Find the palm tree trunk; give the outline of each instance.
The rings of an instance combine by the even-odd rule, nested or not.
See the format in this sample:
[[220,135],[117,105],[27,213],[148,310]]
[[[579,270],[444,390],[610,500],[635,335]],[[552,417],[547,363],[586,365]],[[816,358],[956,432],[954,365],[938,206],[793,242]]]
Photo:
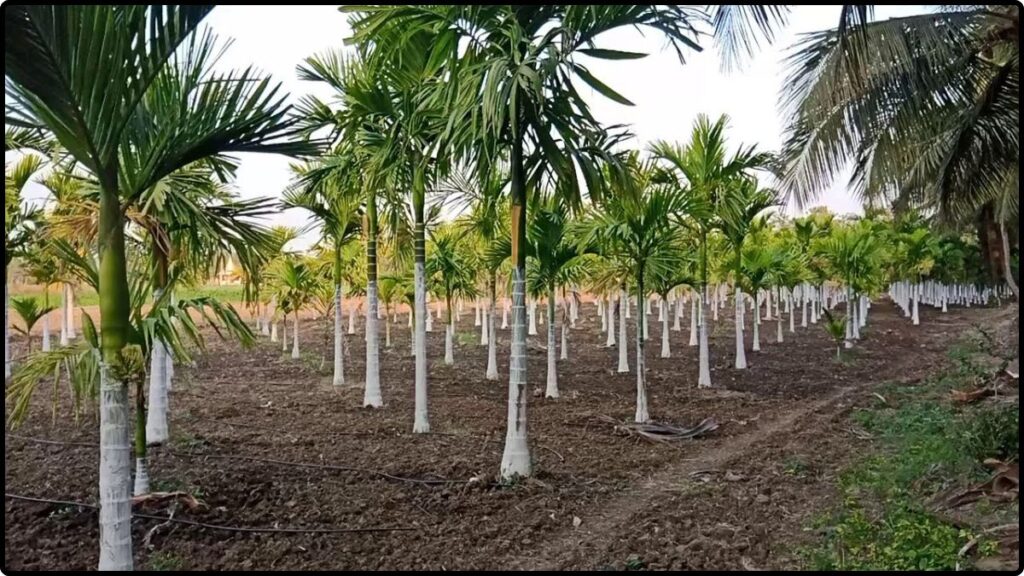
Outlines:
[[644,345],[645,341],[644,330],[646,315],[643,305],[645,295],[644,290],[643,275],[641,271],[637,276],[637,297],[638,307],[636,317],[636,341],[637,393],[635,421],[641,424],[650,420],[649,416],[647,402],[645,370]]
[[147,462],[148,461],[146,435],[146,401],[144,393],[144,380],[139,380],[136,390],[135,441],[136,471],[132,495],[136,496],[148,493],[150,489]]
[[752,323],[753,339],[752,349],[755,353],[761,351],[760,340],[760,325],[761,321],[760,314],[760,305],[758,302],[758,297],[760,292],[756,287],[752,287],[752,291],[754,302],[754,307]]
[[700,315],[699,332],[699,367],[698,388],[711,387],[709,348],[708,335],[708,324],[705,313],[706,301],[706,297],[701,294],[699,311]]
[[454,364],[454,346],[453,342],[455,329],[454,318],[452,307],[452,298],[450,294],[447,297],[447,318],[445,334],[445,364],[450,366]]
[[[131,461],[129,405],[126,384],[113,378],[112,365],[119,365],[123,347],[127,344],[130,318],[130,295],[128,285],[123,221],[115,183],[101,188],[100,201],[99,244],[100,254],[99,287],[102,342],[102,357],[100,373],[100,447],[99,492],[100,503],[99,534],[100,545],[99,570],[132,570],[133,564],[130,517]],[[107,182],[117,182],[114,175]]]
[[61,347],[69,345],[68,328],[69,307],[68,298],[68,284],[61,284],[62,298],[59,317],[60,317],[60,342]]
[[628,348],[627,337],[627,331],[626,324],[624,319],[628,317],[627,313],[629,304],[629,297],[624,282],[621,287],[619,303],[620,308],[619,323],[619,335],[618,339],[619,351],[619,358],[617,373],[629,373],[627,346]]
[[343,302],[342,298],[343,290],[343,285],[340,280],[336,280],[336,285],[334,297],[334,319],[333,366],[333,376],[332,385],[341,387],[345,385],[344,366],[344,345],[343,322]]
[[271,342],[278,342],[278,321],[273,321],[271,328],[271,333],[270,338]]
[[486,373],[486,379],[491,380],[498,380],[499,377],[497,368],[496,349],[496,335],[495,322],[496,308],[496,286],[497,280],[495,271],[491,271],[489,282],[490,300],[488,310],[488,329],[489,333],[488,344],[488,361]]
[[67,306],[67,336],[69,341],[74,341],[77,335],[75,325],[74,302],[75,297],[73,285],[67,283],[67,300],[66,298]]
[[425,433],[430,432],[428,402],[428,382],[426,348],[426,319],[428,315],[426,300],[425,261],[425,183],[422,168],[417,168],[415,172],[413,192],[414,230],[414,354],[415,358],[414,385],[415,400],[413,433]]
[[509,391],[506,438],[499,475],[504,481],[520,476],[529,476],[532,470],[527,436],[526,322],[525,291],[526,269],[526,253],[523,248],[526,241],[526,186],[522,154],[523,138],[518,118],[515,114],[512,119],[513,142],[510,155],[511,221],[512,259],[513,263],[512,280],[512,333],[509,378]]
[[[51,350],[51,341],[49,323],[49,312],[42,314],[42,320],[43,324],[42,329],[42,343],[41,350],[47,352]],[[44,289],[44,310],[49,308],[49,296],[48,285]]]
[[611,295],[607,295],[605,310],[607,317],[607,326],[606,347],[611,347],[615,346],[615,306]]
[[735,369],[747,369],[747,363],[745,353],[745,347],[743,331],[743,323],[744,309],[742,288],[737,285],[734,290],[735,312],[735,344],[736,350]]
[[486,301],[480,303],[481,312],[480,335],[480,345],[485,347],[488,343],[488,338],[489,334],[488,327],[488,318]]
[[293,329],[293,342],[291,354],[291,359],[298,359],[302,356],[300,355],[299,336],[299,309],[296,309],[294,314]]
[[697,298],[695,297],[691,299],[691,314],[689,346],[696,346],[699,344],[698,331],[698,305]]
[[375,193],[371,191],[367,203],[368,236],[367,241],[367,281],[366,346],[365,384],[363,406],[378,408],[383,406],[379,375],[379,346],[377,313],[378,309],[377,280],[377,241],[378,229],[376,199]]
[[545,398],[559,398],[557,371],[557,352],[556,329],[555,312],[556,314],[555,288],[551,284],[548,291],[547,314],[548,319],[547,334],[547,380]]
[[671,309],[666,309],[666,300],[664,296],[661,297],[659,314],[662,326],[662,341],[661,358],[671,358],[669,331],[669,324],[668,317]]

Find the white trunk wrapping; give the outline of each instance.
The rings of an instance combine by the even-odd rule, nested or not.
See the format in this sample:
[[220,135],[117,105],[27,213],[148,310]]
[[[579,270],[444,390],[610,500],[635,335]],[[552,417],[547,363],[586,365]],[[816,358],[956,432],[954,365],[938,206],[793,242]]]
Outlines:
[[100,508],[99,517],[100,549],[99,570],[132,570],[133,563],[130,520],[131,514],[130,496],[131,484],[131,456],[129,411],[127,389],[122,383],[112,380],[105,361],[101,363],[100,386],[100,444],[99,489]]
[[659,314],[662,326],[662,339],[661,358],[671,358],[669,331],[668,314],[664,307],[664,302],[662,299]]
[[512,336],[509,378],[509,396],[506,437],[500,472],[501,478],[507,480],[520,476],[529,476],[531,472],[531,463],[527,438],[526,340],[525,269],[517,266],[513,269],[512,292]]
[[688,344],[690,346],[698,346],[699,342],[698,333],[698,304],[697,299],[695,296],[691,301],[691,311],[690,332],[690,336]]
[[699,367],[698,388],[711,387],[708,335],[708,324],[706,320],[705,312],[706,298],[702,296],[698,296],[700,303],[699,312],[700,316],[699,331]]
[[335,386],[345,386],[344,365],[344,352],[343,343],[344,339],[343,330],[343,316],[342,285],[339,283],[336,287],[334,298],[334,316],[333,377],[332,384]]
[[557,350],[556,333],[555,310],[555,301],[554,294],[549,294],[547,305],[547,316],[548,320],[547,325],[547,376],[545,398],[559,398],[557,371]]
[[646,315],[638,302],[638,312],[636,320],[636,338],[637,394],[635,418],[635,422],[642,423],[649,421],[649,415],[647,403],[644,350],[644,344],[645,338],[643,335],[646,324]]
[[150,384],[148,398],[148,407],[146,417],[146,439],[148,445],[159,445],[168,441],[169,437],[167,410],[168,399],[166,386],[167,376],[167,362],[168,350],[162,341],[155,340],[151,356]]
[[743,296],[742,289],[737,286],[735,290],[735,343],[735,355],[736,353],[735,366],[736,369],[746,369],[747,365],[743,332],[743,319],[744,315]]
[[363,407],[371,407],[378,408],[383,406],[379,377],[379,345],[377,311],[378,307],[377,288],[376,280],[367,283],[367,299],[366,332],[366,371]]
[[608,305],[606,306],[607,324],[606,347],[614,347],[616,342],[615,331],[615,326],[616,316],[615,311],[616,307],[613,303],[613,299],[609,296],[608,301]]
[[423,262],[415,262],[414,267],[414,351],[415,363],[414,386],[415,401],[413,433],[426,433],[430,431],[428,401],[428,381],[426,351],[426,324],[429,313],[427,308],[426,297],[425,270]]
[[294,315],[293,328],[293,342],[291,354],[291,358],[296,359],[300,359],[299,334],[299,313],[297,310]]
[[497,368],[496,347],[496,331],[495,322],[496,316],[495,301],[493,297],[490,301],[488,309],[488,329],[489,333],[488,344],[488,360],[486,374],[486,380],[498,380],[499,376]]
[[624,289],[619,299],[620,309],[619,334],[618,341],[619,353],[617,373],[628,373],[629,371],[627,347],[628,348],[626,323],[622,318],[629,318],[628,309],[629,311],[629,298]]
[[133,496],[137,496],[147,494],[150,492],[147,462],[147,458],[136,458],[135,467],[135,476],[133,490]]

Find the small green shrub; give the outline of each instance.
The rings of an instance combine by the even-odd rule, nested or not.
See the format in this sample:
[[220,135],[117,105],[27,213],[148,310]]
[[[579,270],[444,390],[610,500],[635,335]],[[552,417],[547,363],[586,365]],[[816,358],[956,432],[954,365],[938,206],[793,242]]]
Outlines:
[[961,417],[959,436],[960,449],[976,461],[980,462],[987,458],[1006,460],[1019,454],[1019,405],[1004,405],[1000,406],[988,406],[964,413]]

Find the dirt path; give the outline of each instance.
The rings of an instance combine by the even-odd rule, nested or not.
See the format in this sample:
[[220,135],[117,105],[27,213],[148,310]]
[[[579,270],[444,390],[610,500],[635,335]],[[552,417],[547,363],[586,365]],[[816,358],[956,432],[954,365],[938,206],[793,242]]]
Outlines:
[[621,536],[630,519],[653,507],[659,496],[680,491],[680,480],[702,471],[718,470],[781,434],[791,432],[795,425],[810,415],[820,415],[823,411],[833,408],[846,396],[865,385],[856,385],[838,389],[825,398],[788,413],[752,431],[732,437],[725,443],[694,458],[681,461],[661,469],[642,483],[636,484],[594,513],[582,517],[580,527],[570,529],[550,539],[540,549],[531,551],[530,555],[511,562],[508,570],[562,570],[568,565],[587,557],[601,557],[614,540]]

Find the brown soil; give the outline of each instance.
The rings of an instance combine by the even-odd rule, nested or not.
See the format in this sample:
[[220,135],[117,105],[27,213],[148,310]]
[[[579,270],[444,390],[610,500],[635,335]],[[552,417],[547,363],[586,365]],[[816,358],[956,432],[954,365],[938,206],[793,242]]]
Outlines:
[[[615,374],[617,350],[606,348],[593,305],[586,305],[570,338],[570,360],[560,362],[561,400],[543,400],[545,327],[531,340],[528,379],[534,393],[528,410],[535,479],[507,488],[495,484],[506,419],[508,331],[498,331],[500,382],[485,381],[486,354],[469,308],[461,320],[455,367],[443,366],[443,333],[438,324],[429,336],[431,435],[412,435],[413,369],[406,318],[392,325],[393,348],[382,348],[381,378],[386,406],[379,410],[361,409],[365,345],[360,336],[346,336],[346,373],[351,385],[339,390],[330,386],[330,340],[324,324],[307,321],[302,332],[303,360],[282,357],[280,346],[263,340],[251,351],[214,340],[195,368],[179,368],[171,401],[172,445],[150,450],[153,490],[189,490],[210,507],[201,512],[176,511],[176,517],[217,525],[293,528],[408,527],[408,531],[331,534],[238,533],[205,528],[140,519],[132,521],[137,568],[163,563],[190,569],[383,569],[622,568],[633,554],[649,568],[721,569],[794,568],[793,548],[813,536],[802,529],[834,497],[833,476],[859,442],[842,415],[858,402],[867,402],[874,384],[894,380],[913,381],[941,367],[948,346],[973,323],[986,321],[993,310],[922,311],[922,325],[915,328],[885,302],[873,305],[865,340],[840,364],[821,325],[785,333],[785,343],[775,343],[775,322],[763,324],[761,353],[748,352],[749,370],[733,370],[733,324],[723,315],[712,338],[712,390],[696,389],[696,347],[687,347],[688,329],[671,333],[674,358],[660,359],[660,324],[651,317],[647,383],[653,419],[690,426],[709,416],[722,425],[707,437],[667,446],[616,435],[601,415],[627,421],[634,412],[635,374]],[[42,386],[30,421],[5,438],[5,493],[91,503],[97,502],[97,427],[90,414],[77,426],[67,418],[50,421],[50,386]],[[98,563],[96,511],[8,499],[5,503],[5,569],[91,569]],[[346,470],[295,466],[283,462],[350,467]],[[44,444],[24,437],[78,444]]]

